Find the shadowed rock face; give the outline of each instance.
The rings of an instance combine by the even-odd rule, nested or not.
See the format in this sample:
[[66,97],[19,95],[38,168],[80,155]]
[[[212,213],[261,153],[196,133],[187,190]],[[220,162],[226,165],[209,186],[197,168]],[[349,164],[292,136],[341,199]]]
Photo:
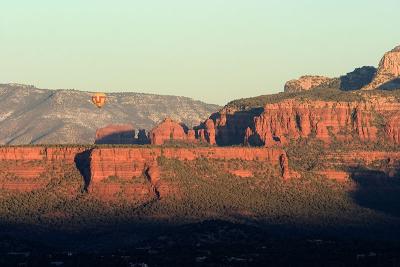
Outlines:
[[135,138],[135,130],[132,124],[112,124],[105,127],[96,130],[96,138],[95,143],[98,144],[134,144]]
[[112,124],[105,127],[101,128],[96,131],[96,135],[95,144],[148,144],[149,140],[144,129],[140,129],[136,138],[136,132],[132,124],[120,124],[118,125]]
[[[363,90],[368,90],[379,89],[383,85],[389,86],[388,83],[397,78],[399,78],[400,74],[400,46],[397,47],[390,51],[386,53],[381,60],[376,74],[372,82],[363,88]],[[395,88],[390,88],[393,89]]]
[[373,79],[376,74],[377,70],[375,67],[369,66],[363,66],[365,67],[358,68],[351,72],[346,74],[346,75],[340,77],[340,89],[345,91],[349,91],[358,90],[362,88],[372,82]]

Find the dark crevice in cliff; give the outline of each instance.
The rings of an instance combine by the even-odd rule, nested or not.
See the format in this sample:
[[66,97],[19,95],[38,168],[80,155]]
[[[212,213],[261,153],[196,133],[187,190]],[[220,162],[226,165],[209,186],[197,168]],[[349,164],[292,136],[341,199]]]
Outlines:
[[77,154],[76,155],[74,159],[74,160],[76,167],[79,171],[83,179],[84,185],[83,190],[84,192],[88,192],[89,186],[91,182],[91,178],[90,159],[91,153],[93,149],[89,149]]
[[[160,193],[157,187],[157,184],[153,182],[152,177],[150,173],[150,169],[148,166],[144,171],[144,173],[148,181],[151,185],[152,191],[154,192],[155,198],[156,201],[161,199]],[[152,200],[151,202],[153,202]]]

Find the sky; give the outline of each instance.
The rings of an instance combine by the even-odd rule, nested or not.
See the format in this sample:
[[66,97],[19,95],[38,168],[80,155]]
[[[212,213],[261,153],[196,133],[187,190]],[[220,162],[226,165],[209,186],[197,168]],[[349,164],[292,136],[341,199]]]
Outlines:
[[400,44],[399,0],[234,0],[108,0],[71,0],[65,1],[43,0],[0,0],[0,83],[14,82],[34,85],[40,88],[64,88],[91,91],[120,92],[124,91],[186,96],[208,102],[222,105],[234,99],[281,92],[286,81],[308,73],[334,77],[351,71],[355,68],[366,65],[377,65],[383,53]]

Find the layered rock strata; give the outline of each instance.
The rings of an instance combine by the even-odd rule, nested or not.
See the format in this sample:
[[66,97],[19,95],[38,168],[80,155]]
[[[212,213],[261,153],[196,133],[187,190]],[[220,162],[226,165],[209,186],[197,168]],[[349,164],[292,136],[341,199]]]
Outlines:
[[379,98],[365,102],[339,102],[286,100],[275,104],[268,104],[264,107],[264,111],[260,116],[256,116],[253,120],[253,124],[246,129],[244,141],[248,144],[253,145],[263,145],[267,146],[279,144],[286,144],[291,140],[295,140],[301,137],[303,138],[314,137],[328,143],[335,141],[353,141],[358,140],[373,143],[379,140],[399,144],[399,129],[398,124],[400,112],[400,103],[383,98]]

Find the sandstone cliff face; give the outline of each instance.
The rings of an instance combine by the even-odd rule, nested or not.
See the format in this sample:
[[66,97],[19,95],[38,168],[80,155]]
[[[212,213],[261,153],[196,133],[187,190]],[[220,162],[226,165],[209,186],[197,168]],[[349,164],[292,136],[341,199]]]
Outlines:
[[137,148],[133,149],[125,148],[101,148],[99,149],[94,149],[90,155],[90,163],[91,183],[95,183],[103,180],[111,176],[116,176],[123,179],[129,180],[142,175],[144,173],[146,165],[154,162],[161,154],[161,149],[153,149]]
[[208,143],[212,145],[214,145],[216,144],[216,140],[215,125],[213,120],[211,119],[207,119],[205,123],[205,138]]
[[64,161],[69,163],[73,163],[76,155],[87,150],[86,148],[82,147],[0,147],[0,161],[55,161]]
[[286,92],[290,93],[304,91],[311,90],[325,83],[329,82],[332,79],[327,77],[321,76],[303,76],[298,79],[291,80],[286,83],[284,87],[284,92]]
[[[271,165],[279,167],[283,166],[282,175],[287,179],[289,169],[288,169],[286,154],[282,149],[276,148],[263,149],[259,148],[228,148],[214,147],[212,148],[201,147],[197,148],[101,148],[93,150],[90,157],[91,183],[95,184],[104,180],[111,176],[117,176],[123,179],[131,180],[144,174],[146,174],[153,185],[156,185],[162,176],[159,168],[157,164],[157,158],[162,156],[168,159],[172,159],[192,161],[201,158],[226,160],[237,159],[248,161],[263,161],[271,163]],[[286,161],[282,162],[283,158]]]
[[388,140],[393,143],[400,144],[400,114],[396,114],[394,115],[388,119],[388,121],[385,126],[385,135]]
[[389,89],[396,89],[400,88],[400,82],[396,79],[400,77],[400,46],[397,47],[390,51],[386,53],[381,60],[379,64],[378,70],[372,82],[368,85],[363,88],[363,90],[371,90],[380,88]]
[[8,190],[26,192],[39,189],[44,187],[50,182],[51,176],[63,175],[65,170],[65,165],[75,166],[76,156],[86,150],[85,148],[71,147],[0,147],[0,188]]
[[252,145],[267,145],[286,144],[292,139],[314,137],[330,144],[334,139],[339,141],[354,140],[355,137],[364,142],[376,142],[378,139],[378,133],[381,129],[376,126],[379,124],[385,124],[385,129],[381,134],[385,134],[386,140],[390,142],[398,143],[398,129],[397,118],[400,108],[400,103],[378,98],[379,99],[371,99],[367,102],[335,102],[313,101],[303,101],[287,100],[274,104],[267,104],[262,114],[254,118],[254,124],[245,130],[245,143]]
[[[131,181],[136,178],[143,176],[147,177],[149,184],[153,187],[152,191],[156,193],[159,197],[163,194],[177,190],[162,181],[162,172],[157,162],[158,158],[162,157],[184,161],[190,161],[201,158],[224,160],[232,160],[237,159],[247,161],[260,161],[268,163],[279,169],[283,177],[287,178],[288,169],[286,153],[280,148],[224,148],[220,147],[176,148],[163,148],[159,147],[147,148],[97,148],[91,149],[75,147],[3,147],[0,151],[0,188],[13,188],[18,187],[12,177],[20,177],[17,179],[25,179],[21,183],[21,190],[29,186],[32,190],[46,185],[50,180],[43,180],[40,176],[50,171],[56,175],[62,175],[66,165],[79,169],[82,175],[82,183],[92,191],[93,187],[96,192],[109,192],[109,196],[122,189],[116,186],[99,183],[111,177],[117,177],[122,180]],[[144,195],[148,196],[148,189],[139,189]],[[135,190],[133,185],[122,190]]]

